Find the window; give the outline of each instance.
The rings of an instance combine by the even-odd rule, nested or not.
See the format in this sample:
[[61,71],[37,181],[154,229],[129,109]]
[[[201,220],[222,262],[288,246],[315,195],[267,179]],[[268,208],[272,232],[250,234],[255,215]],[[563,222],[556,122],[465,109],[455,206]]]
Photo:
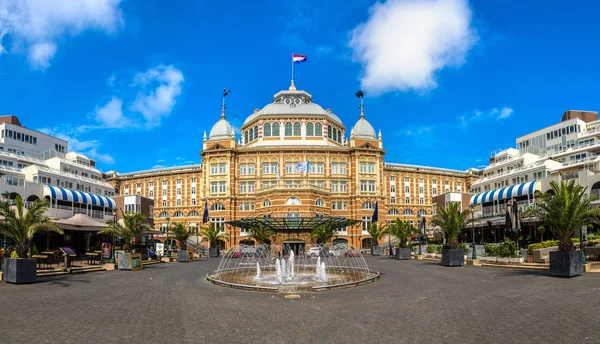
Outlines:
[[300,205],[302,204],[300,200],[298,198],[292,197],[287,199],[285,205]]
[[188,214],[188,217],[199,217],[199,213],[198,212],[193,210],[192,212],[191,210]]
[[376,191],[375,186],[375,181],[369,181],[368,187],[368,191],[370,192],[374,192]]
[[432,195],[437,195],[437,189],[435,186],[432,190]]
[[323,162],[319,162],[315,163],[309,162],[308,167],[309,173],[314,173],[323,174],[324,172],[324,164]]
[[460,182],[456,182],[457,192],[462,192],[462,183]]
[[286,174],[290,174],[294,173],[294,163],[291,163],[287,162],[289,163],[285,163],[285,172]]
[[370,201],[367,201],[363,203],[361,207],[363,209],[374,209],[375,207],[375,203],[374,203]]
[[167,201],[166,200],[162,200],[162,206],[165,207],[167,206]]
[[390,209],[388,212],[388,214],[393,215],[399,215],[399,211],[397,209],[393,208],[394,209]]
[[222,232],[224,232],[225,228],[225,218],[221,217],[219,218],[210,218],[210,222],[214,224],[215,229],[217,229]]
[[210,166],[211,170],[211,174],[213,175],[218,174],[218,164],[211,164]]
[[418,215],[422,216],[426,216],[427,214],[428,213],[424,210],[422,209],[418,211]]
[[292,136],[292,123],[288,122],[286,122],[285,125],[285,136]]
[[255,164],[253,163],[251,163],[247,165],[248,170],[247,171],[249,175],[254,175],[255,173]]
[[225,174],[226,172],[226,164],[224,163],[220,163],[219,166],[219,174]]
[[181,188],[177,188],[176,190],[176,194],[179,195],[183,194],[182,193],[182,189]]
[[395,204],[396,202],[396,198],[395,196],[391,196],[390,201],[391,204]]
[[271,124],[269,123],[265,123],[263,127],[264,136],[266,137],[270,137],[271,135]]
[[251,141],[255,140],[253,139],[254,135],[254,128],[250,128],[249,131],[249,140]]
[[240,185],[240,193],[252,193],[255,191],[254,182],[241,182]]
[[332,181],[331,184],[331,191],[334,192],[339,192],[339,182],[337,181]]
[[366,231],[369,225],[372,221],[372,217],[370,216],[363,216],[362,218],[361,216],[362,226],[362,230],[365,231]]
[[[149,182],[149,187],[152,188],[154,187],[154,182]],[[193,179],[193,182],[195,182],[195,179]]]
[[[218,193],[218,183],[216,182],[211,182],[211,193]],[[163,197],[165,194],[166,190],[163,190]]]
[[275,137],[279,137],[280,135],[280,124],[278,123],[273,123],[272,126],[272,136]]
[[405,204],[410,204],[410,197],[405,197]]
[[367,190],[367,181],[361,180],[360,183],[360,191],[362,192],[366,192]]
[[211,210],[225,210],[225,206],[221,203],[220,202],[216,202],[211,205]]
[[271,163],[263,163],[262,166],[262,173],[265,174],[276,174],[278,171],[278,164],[277,162],[273,162]]
[[149,193],[149,197],[152,198],[154,197],[154,190],[150,190]]
[[159,214],[159,218],[165,218],[169,217],[167,212],[164,211]]
[[314,130],[313,123],[309,122],[306,125],[306,136],[314,136]]
[[220,183],[219,181],[219,193],[225,193],[226,191],[226,183],[225,181],[221,181]]
[[247,165],[245,164],[240,164],[240,175],[246,175],[247,173]]
[[330,138],[331,140],[332,136],[332,127],[328,125],[327,130],[327,134],[329,139]]
[[424,199],[425,198],[421,197],[419,199],[419,204],[424,204]]
[[368,162],[368,173],[375,173],[375,164],[370,162],[369,164]]
[[192,198],[191,201],[191,205],[195,206],[196,204],[196,198]]
[[321,125],[321,123],[315,123],[314,131],[314,135],[320,137],[324,136],[323,135],[322,123]]
[[411,209],[406,209],[403,214],[406,215],[413,215],[413,213]]
[[360,173],[366,173],[367,171],[367,164],[365,162],[361,162],[360,165]]
[[293,136],[301,136],[301,124],[299,122],[295,122],[293,126]]
[[346,193],[347,191],[347,185],[346,181],[340,181],[340,192],[342,193]]
[[271,201],[269,199],[265,199],[263,202],[263,206],[266,207],[272,206],[271,205]]
[[258,127],[257,124],[254,128],[254,140],[258,139]]
[[177,199],[176,202],[176,206],[181,206],[181,199]]
[[[167,196],[167,189],[163,189],[162,192],[162,196],[165,197]],[[128,190],[126,190],[126,195],[128,192]]]
[[250,202],[241,202],[240,205],[240,211],[249,211],[254,210],[254,203]]
[[163,180],[162,183],[164,189],[168,184],[168,181],[167,180]]
[[410,193],[410,186],[406,185],[408,186],[405,186],[405,193]]
[[325,204],[323,200],[321,199],[317,199],[316,202],[316,206],[325,206]]
[[191,188],[191,194],[196,194],[196,187],[194,186],[192,187]]
[[424,192],[424,187],[420,186],[419,189],[419,194],[423,194]]
[[249,141],[249,134],[247,130],[244,134],[244,143],[246,143],[246,145]]

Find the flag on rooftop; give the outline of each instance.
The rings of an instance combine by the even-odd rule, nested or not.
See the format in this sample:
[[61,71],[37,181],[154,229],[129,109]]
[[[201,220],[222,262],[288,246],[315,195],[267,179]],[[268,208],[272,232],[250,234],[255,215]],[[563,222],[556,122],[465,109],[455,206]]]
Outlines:
[[307,61],[307,55],[292,54],[292,59],[294,64],[296,64],[303,63]]

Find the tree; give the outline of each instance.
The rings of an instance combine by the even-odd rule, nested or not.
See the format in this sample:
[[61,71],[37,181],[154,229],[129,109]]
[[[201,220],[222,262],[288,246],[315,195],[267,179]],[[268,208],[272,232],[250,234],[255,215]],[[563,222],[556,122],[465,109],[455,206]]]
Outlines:
[[26,210],[21,195],[17,195],[15,199],[15,205],[11,206],[9,202],[3,201],[0,202],[0,216],[4,217],[4,222],[0,224],[0,233],[4,233],[7,237],[11,238],[14,243],[17,253],[20,258],[26,258],[29,254],[33,237],[38,231],[53,231],[63,235],[63,232],[58,225],[50,222],[50,218],[45,215],[49,205],[48,201],[42,200],[37,200],[31,203]]
[[412,236],[416,233],[416,229],[410,222],[401,220],[398,218],[393,221],[393,222],[388,228],[388,234],[394,236],[398,241],[401,248],[407,247],[407,241],[412,238]]
[[217,242],[218,241],[227,238],[228,236],[227,234],[223,232],[214,225],[214,223],[210,223],[201,230],[202,242],[209,242],[210,246],[211,247],[215,247]]
[[337,237],[336,232],[331,226],[327,225],[322,225],[312,229],[310,235],[314,242],[318,243],[323,244],[329,243],[333,238]]
[[123,248],[126,252],[130,252],[131,248],[131,242],[145,230],[150,228],[146,221],[146,217],[140,213],[123,212],[121,209],[123,216],[120,220],[113,219],[106,221],[107,227],[101,230],[99,233],[104,234],[113,234],[119,237],[123,243]]
[[176,222],[169,228],[168,237],[179,241],[179,246],[181,250],[187,250],[187,241],[194,233],[194,229],[188,226],[187,222]]
[[382,223],[381,225],[377,223],[370,223],[367,227],[367,231],[372,238],[373,242],[373,246],[378,246],[381,240],[388,232],[388,228],[386,228]]
[[461,211],[461,202],[448,202],[445,208],[438,207],[438,214],[431,220],[431,225],[441,227],[446,237],[447,241],[446,248],[453,249],[458,249],[458,235],[465,226],[473,220],[467,220],[469,214],[469,210]]
[[538,201],[538,207],[532,210],[544,224],[546,228],[550,229],[553,233],[559,237],[559,241],[558,250],[564,252],[575,251],[571,238],[577,230],[589,224],[600,223],[600,208],[590,205],[594,198],[585,197],[586,188],[576,184],[574,180],[567,181],[569,182],[562,181],[558,183],[554,181],[550,181],[551,193],[537,193]]
[[264,243],[268,241],[273,236],[276,234],[273,230],[266,228],[261,224],[260,223],[255,226],[252,227],[249,232],[249,237],[255,240],[259,245]]

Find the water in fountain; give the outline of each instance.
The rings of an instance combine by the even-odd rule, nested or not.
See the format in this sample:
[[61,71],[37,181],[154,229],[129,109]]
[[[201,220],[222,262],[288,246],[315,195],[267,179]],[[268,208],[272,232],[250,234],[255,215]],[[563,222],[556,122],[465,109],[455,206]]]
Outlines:
[[228,250],[221,259],[218,267],[213,274],[207,276],[212,282],[242,287],[257,287],[271,290],[276,289],[281,291],[296,290],[307,290],[334,285],[354,284],[371,279],[377,274],[368,268],[364,258],[359,251],[345,244],[340,245],[320,245],[311,247],[307,245],[306,250],[297,252],[285,250],[283,246],[275,245],[261,245],[257,247],[245,246],[236,246]]

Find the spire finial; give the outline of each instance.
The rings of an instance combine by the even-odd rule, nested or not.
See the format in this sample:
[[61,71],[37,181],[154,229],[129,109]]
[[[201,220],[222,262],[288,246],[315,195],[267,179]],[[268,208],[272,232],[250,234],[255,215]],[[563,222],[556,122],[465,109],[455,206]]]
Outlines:
[[205,141],[207,137],[206,130],[204,130],[203,138]]
[[225,99],[228,94],[232,91],[225,88],[223,90],[222,104],[222,108],[221,119],[225,119],[226,117],[225,112],[226,108]]
[[296,88],[294,84],[294,79],[291,79],[291,84],[289,88],[290,91],[296,91]]
[[363,102],[364,94],[361,88],[360,90],[356,92],[356,96],[360,99],[360,103],[359,107],[360,111],[360,118],[363,119],[365,118],[364,111],[364,104]]
[[381,139],[382,139],[382,134],[381,129],[379,129],[378,138]]

